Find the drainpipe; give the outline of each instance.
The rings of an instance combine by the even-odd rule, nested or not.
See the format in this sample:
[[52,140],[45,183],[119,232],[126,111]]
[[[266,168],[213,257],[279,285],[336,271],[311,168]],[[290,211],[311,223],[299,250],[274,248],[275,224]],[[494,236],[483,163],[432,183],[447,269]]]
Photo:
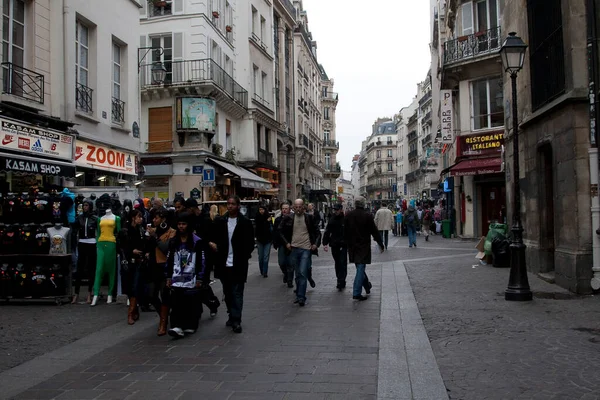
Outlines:
[[592,145],[589,151],[591,205],[592,227],[599,227],[596,231],[596,235],[592,234],[592,251],[593,259],[592,269],[593,275],[590,283],[593,290],[600,290],[600,199],[598,191],[599,180],[600,160],[598,155],[599,135],[597,125],[600,120],[600,110],[598,106],[598,90],[596,85],[600,82],[597,45],[598,35],[596,23],[596,9],[595,0],[586,0],[587,28],[588,77],[589,84],[588,84],[590,107],[590,138]]

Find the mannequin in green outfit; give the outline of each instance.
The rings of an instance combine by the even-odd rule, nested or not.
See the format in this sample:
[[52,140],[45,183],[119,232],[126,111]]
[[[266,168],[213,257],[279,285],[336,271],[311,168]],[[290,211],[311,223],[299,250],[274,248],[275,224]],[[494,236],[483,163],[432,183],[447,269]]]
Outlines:
[[[113,293],[115,281],[116,259],[116,238],[121,229],[120,217],[113,214],[110,208],[108,208],[98,224],[97,233],[97,260],[96,273],[93,291],[94,295],[91,306],[95,306],[97,302],[103,277],[107,273],[109,277],[109,285],[108,294]],[[112,295],[108,295],[107,300],[107,304],[113,303]]]

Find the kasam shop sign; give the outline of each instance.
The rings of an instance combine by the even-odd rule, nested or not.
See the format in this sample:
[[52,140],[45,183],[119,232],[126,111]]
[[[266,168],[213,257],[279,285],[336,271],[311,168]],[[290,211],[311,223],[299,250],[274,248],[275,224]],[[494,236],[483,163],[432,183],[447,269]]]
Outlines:
[[125,152],[99,145],[88,143],[80,140],[76,140],[76,147],[75,164],[85,167],[131,175],[137,175],[136,170],[136,154]]
[[478,156],[483,155],[496,156],[500,156],[502,145],[504,145],[504,131],[496,131],[498,132],[493,132],[482,134],[463,136],[458,136],[460,145],[459,150],[459,156]]

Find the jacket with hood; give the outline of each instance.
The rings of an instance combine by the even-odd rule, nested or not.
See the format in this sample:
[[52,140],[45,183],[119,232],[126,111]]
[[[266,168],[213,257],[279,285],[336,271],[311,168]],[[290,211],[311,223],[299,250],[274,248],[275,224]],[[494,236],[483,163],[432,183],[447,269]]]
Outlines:
[[195,288],[197,281],[203,281],[206,267],[203,246],[201,239],[190,231],[187,242],[182,243],[179,236],[174,237],[169,244],[168,260],[166,267],[166,278],[172,280],[172,286],[180,288],[191,289]]
[[86,199],[82,202],[89,205],[89,211],[86,213],[81,213],[77,218],[75,222],[76,231],[78,235],[78,241],[85,243],[96,243],[96,232],[98,224],[99,218],[95,214],[93,208],[93,203],[90,199]]
[[75,223],[75,194],[68,189],[69,188],[64,188],[61,193],[60,204],[60,210],[62,218],[62,221],[64,225]]
[[420,222],[417,211],[412,204],[411,204],[405,212],[403,222],[404,220],[405,225],[415,227],[413,228],[418,228],[420,224]]

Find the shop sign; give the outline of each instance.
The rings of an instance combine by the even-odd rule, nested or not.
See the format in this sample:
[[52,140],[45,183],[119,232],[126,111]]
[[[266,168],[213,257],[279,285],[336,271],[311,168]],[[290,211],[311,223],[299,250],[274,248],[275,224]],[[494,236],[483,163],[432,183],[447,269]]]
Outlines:
[[75,164],[80,166],[129,175],[137,175],[136,169],[137,161],[137,157],[135,154],[114,149],[105,146],[88,143],[81,140],[77,140],[76,145]]
[[453,143],[454,138],[453,131],[453,121],[452,98],[452,90],[441,90],[441,103],[440,107],[441,117],[441,125],[442,143]]
[[48,156],[73,161],[73,137],[67,134],[50,131],[0,118],[0,149],[6,149],[38,155]]
[[463,136],[459,136],[458,156],[493,156],[497,157],[501,155],[502,150],[504,143],[504,131],[498,131],[482,134]]
[[17,172],[22,173],[46,175],[71,177],[75,176],[75,168],[69,165],[58,165],[51,162],[32,160],[27,160],[2,156],[0,156],[0,162],[1,170],[9,172]]

